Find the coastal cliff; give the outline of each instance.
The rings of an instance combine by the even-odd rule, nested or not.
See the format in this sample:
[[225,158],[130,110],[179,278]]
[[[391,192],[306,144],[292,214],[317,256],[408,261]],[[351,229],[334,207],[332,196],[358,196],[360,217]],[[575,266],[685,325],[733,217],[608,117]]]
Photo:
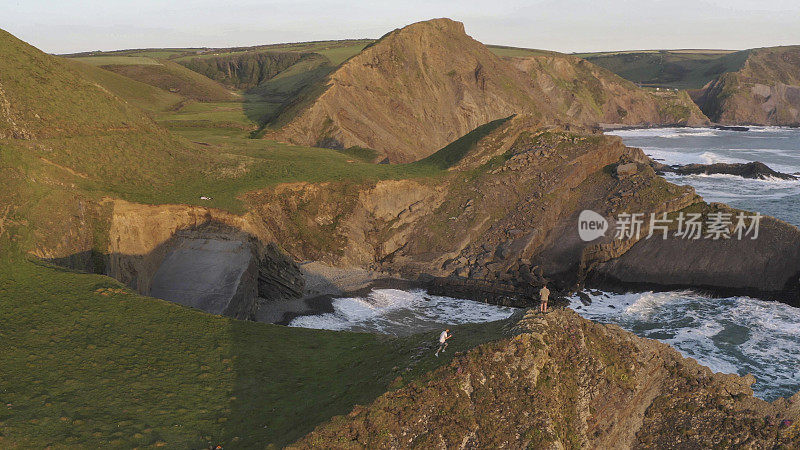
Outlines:
[[696,101],[703,111],[712,121],[732,125],[771,125],[794,126],[800,125],[800,46],[762,48],[750,50],[743,67],[737,71],[724,74],[709,83],[695,95]]

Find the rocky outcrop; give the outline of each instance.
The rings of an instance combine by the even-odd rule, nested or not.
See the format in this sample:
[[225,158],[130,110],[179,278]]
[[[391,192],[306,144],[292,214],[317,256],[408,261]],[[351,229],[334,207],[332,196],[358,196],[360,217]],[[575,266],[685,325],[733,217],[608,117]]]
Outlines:
[[513,66],[529,75],[538,94],[545,96],[550,104],[557,105],[557,110],[565,112],[572,122],[591,125],[600,124],[607,126],[646,126],[657,125],[700,126],[708,124],[708,120],[685,91],[651,91],[645,90],[607,70],[578,57],[552,52],[542,52],[534,56],[506,58]]
[[796,180],[795,176],[778,172],[773,170],[763,163],[757,161],[748,163],[725,163],[703,164],[671,165],[667,165],[654,162],[652,164],[653,168],[658,172],[668,172],[680,175],[690,175],[701,174],[706,175],[719,174],[723,174],[739,176],[745,178],[758,179],[762,180],[769,179]]
[[[694,241],[647,239],[651,214],[658,216],[709,208],[691,187],[674,186],[655,174],[650,161],[640,150],[625,147],[618,138],[544,126],[531,116],[515,116],[489,127],[467,142],[447,147],[418,164],[449,164],[448,175],[429,181],[385,181],[357,186],[334,183],[288,185],[251,194],[247,202],[297,261],[321,259],[334,266],[357,266],[414,279],[423,276],[425,285],[441,293],[449,289],[465,297],[511,305],[529,305],[541,283],[548,282],[557,290],[570,290],[585,283],[631,287],[652,286],[704,288],[718,293],[749,294],[792,302],[797,301],[799,236],[794,226],[765,219],[758,241],[698,240]],[[578,218],[583,210],[591,210],[610,221],[606,235],[587,243],[578,234]],[[625,213],[638,212],[643,219],[639,236],[617,238],[615,218]],[[744,254],[749,262],[741,263]]]
[[[284,185],[247,196],[252,209],[296,260],[322,260],[332,265],[365,267],[412,278],[422,275],[458,279],[498,286],[501,290],[528,293],[532,283],[538,285],[546,278],[562,280],[564,286],[576,283],[583,249],[588,245],[576,237],[577,214],[584,208],[598,208],[606,204],[615,210],[634,205],[644,211],[669,211],[686,206],[694,197],[693,191],[668,185],[647,166],[648,159],[641,151],[625,147],[618,138],[542,127],[535,118],[516,115],[483,134],[459,156],[435,154],[420,164],[449,161],[449,174],[434,180],[383,181],[359,186],[334,183]],[[620,162],[636,168],[628,176],[620,178],[611,171]],[[451,280],[447,285],[459,285]]]
[[529,312],[517,326],[514,337],[481,346],[455,358],[448,366],[438,369],[421,380],[384,394],[368,406],[356,406],[348,415],[336,417],[294,444],[292,448],[346,447],[363,448],[686,448],[738,447],[745,448],[792,448],[798,446],[799,396],[771,404],[754,397],[750,387],[755,378],[714,373],[662,343],[637,337],[613,325],[600,325],[581,318],[569,310],[558,310],[543,317]]
[[754,49],[750,51],[743,67],[737,71],[724,74],[707,84],[696,96],[696,101],[706,115],[712,120],[723,124],[740,125],[779,125],[796,126],[800,125],[800,46],[788,46]]
[[707,121],[685,94],[663,94],[669,98],[647,93],[628,82],[583,60],[553,53],[540,57],[504,60],[465,33],[463,24],[445,18],[416,23],[389,33],[340,66],[319,85],[283,113],[272,125],[281,129],[266,136],[298,144],[336,148],[360,147],[374,149],[392,162],[411,162],[427,156],[483,124],[515,114],[527,114],[547,124],[595,125],[608,121],[630,124],[698,124]]
[[757,238],[753,239],[752,233],[739,239],[734,229],[738,212],[720,204],[699,204],[685,211],[703,214],[701,220],[705,225],[709,220],[709,214],[729,214],[731,224],[726,227],[732,238],[715,240],[710,238],[685,239],[670,233],[665,241],[660,238],[639,240],[628,250],[617,257],[599,265],[593,273],[594,281],[600,285],[668,289],[693,288],[728,295],[750,295],[756,297],[776,299],[800,307],[800,231],[795,227],[770,217],[761,217]]

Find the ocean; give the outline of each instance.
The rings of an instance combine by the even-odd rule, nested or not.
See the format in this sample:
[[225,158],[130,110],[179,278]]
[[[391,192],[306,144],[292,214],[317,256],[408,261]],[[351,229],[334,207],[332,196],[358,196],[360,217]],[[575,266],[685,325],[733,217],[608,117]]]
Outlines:
[[[613,323],[640,336],[656,339],[668,343],[681,352],[717,372],[755,375],[757,382],[752,386],[756,395],[770,401],[780,397],[791,396],[800,389],[800,308],[746,297],[709,298],[690,291],[675,292],[614,294],[602,293],[592,295],[592,305],[585,306],[577,296],[571,299],[571,307],[584,317],[603,323]],[[792,174],[800,172],[800,129],[769,127],[754,127],[746,132],[728,131],[705,128],[670,128],[614,131],[629,146],[638,147],[651,157],[665,164],[763,162],[776,171]],[[776,217],[796,226],[800,225],[800,181],[770,180],[754,180],[725,175],[696,175],[686,176],[666,175],[672,183],[691,185],[708,202],[722,202],[734,207]]]

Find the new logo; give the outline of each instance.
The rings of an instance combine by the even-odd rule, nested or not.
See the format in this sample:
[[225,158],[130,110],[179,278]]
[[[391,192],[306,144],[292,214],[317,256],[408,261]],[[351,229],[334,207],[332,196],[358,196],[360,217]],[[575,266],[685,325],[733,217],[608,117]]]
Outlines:
[[600,237],[604,236],[609,227],[608,222],[603,216],[591,210],[584,210],[579,214],[578,225],[578,232],[581,239],[586,242],[592,241]]

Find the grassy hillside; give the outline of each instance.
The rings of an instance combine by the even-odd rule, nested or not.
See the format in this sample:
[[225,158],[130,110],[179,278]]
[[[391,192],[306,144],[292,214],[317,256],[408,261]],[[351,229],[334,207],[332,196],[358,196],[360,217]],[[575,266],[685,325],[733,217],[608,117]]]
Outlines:
[[4,62],[0,67],[0,103],[6,103],[5,107],[0,109],[0,137],[12,135],[36,137],[77,136],[101,133],[140,132],[152,132],[156,130],[155,124],[139,109],[122,101],[112,93],[84,77],[68,63],[59,58],[50,56],[26,44],[0,29],[0,47]]
[[[366,180],[438,176],[443,172],[429,165],[395,166],[366,164],[353,154],[252,140],[244,130],[206,126],[164,130],[133,104],[134,100],[154,108],[172,98],[143,85],[81,63],[47,55],[3,33],[0,57],[10,63],[0,66],[1,107],[0,172],[0,304],[0,368],[0,445],[4,448],[165,446],[171,448],[197,448],[220,444],[230,447],[282,446],[298,438],[333,415],[347,413],[355,403],[367,403],[392,386],[399,386],[448,361],[453,353],[502,336],[502,324],[458,327],[449,353],[436,359],[432,354],[433,334],[397,339],[361,334],[294,329],[232,320],[137,295],[108,277],[78,273],[47,264],[29,255],[105,250],[109,212],[98,201],[105,196],[146,203],[193,203],[242,213],[241,194],[287,181]],[[198,199],[203,194],[214,198],[208,202]],[[195,103],[223,108],[225,104]]]
[[0,408],[0,444],[5,448],[166,446],[170,448],[197,448],[220,444],[228,447],[281,446],[296,440],[333,415],[345,414],[357,403],[369,403],[393,384],[397,387],[450,360],[453,353],[502,336],[500,324],[458,327],[450,351],[436,359],[429,348],[436,339],[432,333],[397,340],[365,334],[298,329],[227,319],[154,299],[139,297],[107,277],[73,273],[27,260],[0,258],[0,316],[4,325],[0,331],[4,349],[0,356],[0,390],[4,404]]
[[63,59],[83,77],[100,85],[122,99],[144,110],[152,113],[163,111],[175,106],[185,99],[182,96],[132,79],[75,59]]
[[128,57],[138,57],[158,59],[172,59],[184,56],[197,54],[210,50],[207,48],[150,48],[148,49],[130,49],[107,51],[98,51],[82,52],[70,54],[65,54],[60,56],[72,58],[93,57],[105,56]]
[[175,58],[178,62],[197,57],[208,58],[252,52],[283,52],[316,53],[321,54],[329,59],[333,64],[338,65],[346,59],[358,53],[366,46],[375,41],[372,39],[347,39],[349,40],[319,41],[292,43],[271,44],[246,47],[240,47],[213,49],[208,49],[204,51],[189,55],[185,54]]
[[302,53],[290,52],[246,52],[226,54],[217,56],[200,56],[188,59],[182,59],[178,62],[188,68],[211,79],[236,89],[250,89],[273,77],[285,69],[293,65],[306,56]]
[[[172,93],[178,94],[186,98],[198,101],[232,101],[240,99],[240,96],[216,82],[196,72],[170,61],[161,61],[156,64],[122,64],[115,62],[100,65],[105,69]],[[84,61],[96,59],[92,58],[77,58]],[[106,57],[97,57],[97,59],[106,59]]]
[[664,50],[662,51],[645,51],[588,53],[576,55],[611,71],[624,78],[644,86],[683,89],[698,89],[722,73],[735,71],[742,67],[749,51],[701,50]]

